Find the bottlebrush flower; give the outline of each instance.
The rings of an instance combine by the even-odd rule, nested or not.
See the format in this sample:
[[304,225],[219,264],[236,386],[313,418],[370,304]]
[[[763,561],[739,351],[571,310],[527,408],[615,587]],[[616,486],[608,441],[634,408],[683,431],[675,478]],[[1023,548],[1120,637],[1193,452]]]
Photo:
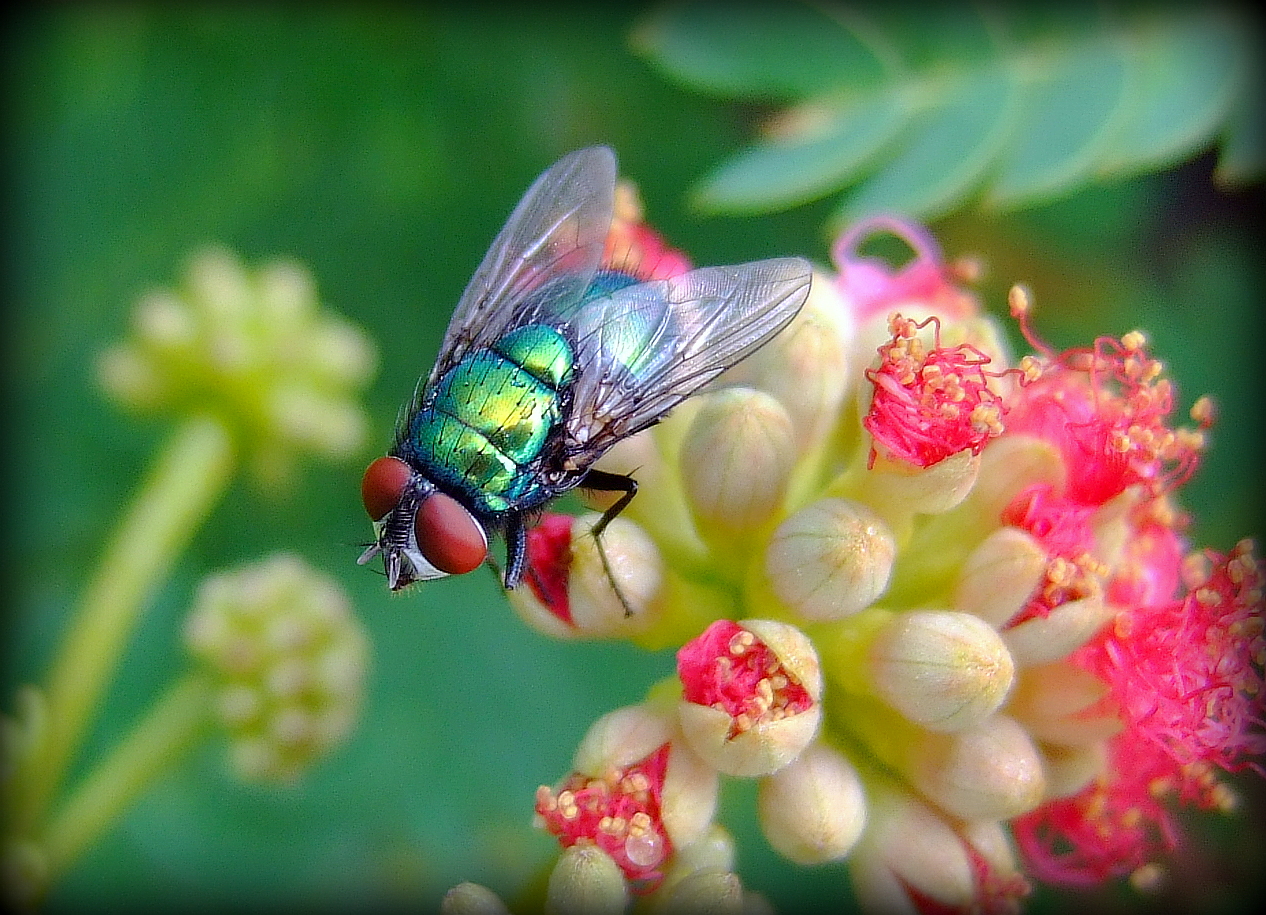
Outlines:
[[[669,893],[689,876],[720,900],[733,863],[710,842],[716,776],[759,778],[760,820],[776,850],[797,862],[847,858],[859,899],[877,911],[1013,910],[1029,888],[1023,869],[1042,881],[1085,885],[1128,874],[1151,878],[1179,838],[1176,804],[1229,810],[1232,798],[1217,773],[1258,768],[1263,751],[1263,566],[1246,540],[1228,554],[1191,549],[1178,497],[1198,466],[1214,410],[1197,399],[1187,427],[1177,420],[1177,392],[1139,333],[1059,353],[1042,343],[1030,324],[1032,299],[1017,285],[1008,306],[1032,352],[1012,357],[999,322],[983,313],[966,284],[970,269],[945,263],[926,231],[891,218],[854,226],[834,248],[837,274],[816,273],[808,302],[787,332],[652,429],[613,448],[598,466],[637,475],[642,488],[623,516],[646,542],[634,551],[612,542],[614,575],[636,611],[627,621],[607,602],[610,625],[577,625],[576,575],[590,576],[594,595],[612,591],[568,523],[548,515],[530,538],[526,593],[564,637],[622,635],[650,649],[677,648],[678,672],[651,689],[637,719],[603,719],[582,745],[574,776],[537,797],[543,823],[568,847],[589,843],[611,856],[634,893]],[[675,834],[668,795],[675,754],[704,811]],[[857,254],[876,231],[897,235],[915,256],[899,271]],[[625,845],[637,814],[649,841]]]

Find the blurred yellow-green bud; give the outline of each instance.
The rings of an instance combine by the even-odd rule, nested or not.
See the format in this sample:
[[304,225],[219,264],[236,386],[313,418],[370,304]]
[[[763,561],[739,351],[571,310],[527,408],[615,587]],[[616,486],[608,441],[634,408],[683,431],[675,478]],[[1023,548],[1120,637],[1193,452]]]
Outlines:
[[239,776],[253,780],[291,780],[320,755],[344,738],[352,726],[360,703],[368,659],[367,638],[339,585],[293,556],[280,554],[253,565],[212,576],[203,582],[186,625],[186,641],[191,652],[215,676],[215,711],[231,737],[231,758]]
[[684,692],[678,710],[681,729],[688,744],[709,765],[726,774],[740,776],[759,776],[774,772],[791,762],[813,740],[821,720],[822,677],[817,655],[810,640],[799,630],[785,623],[766,620],[718,621],[678,651],[678,672]]
[[783,406],[791,420],[796,443],[801,449],[823,438],[834,424],[858,374],[850,370],[849,353],[852,347],[853,330],[848,313],[832,281],[815,273],[808,298],[791,324],[750,357],[727,371],[722,377],[727,384],[749,386],[769,394]]
[[995,715],[982,722],[951,734],[925,733],[917,743],[909,748],[906,765],[911,780],[927,798],[951,815],[967,820],[1009,819],[1035,808],[1044,797],[1045,781],[1041,755],[1027,731],[1013,719],[1003,715]]
[[792,763],[759,782],[758,809],[761,826],[771,845],[785,857],[799,864],[814,864],[844,858],[858,839],[866,822],[866,801],[861,781],[855,769],[842,754],[820,743],[815,743],[803,751]]
[[712,822],[695,841],[678,849],[672,866],[665,878],[661,891],[693,872],[707,868],[725,871],[733,871],[736,861],[736,852],[733,836],[722,826]]
[[805,619],[816,621],[838,619],[862,610],[883,594],[889,584],[896,552],[894,538],[887,525],[872,511],[860,503],[838,498],[825,498],[817,501],[789,517],[777,528],[765,550],[764,565],[765,584],[781,602]]
[[1108,691],[1106,684],[1089,672],[1063,661],[1021,670],[1007,713],[1024,724],[1036,740],[1060,745],[1081,746],[1102,742],[1118,733],[1122,727],[1120,719],[1112,709],[1103,708],[1100,703]]
[[565,849],[550,874],[544,909],[551,915],[622,915],[628,902],[628,890],[621,870],[610,856],[594,845],[578,844]]
[[782,504],[796,454],[791,417],[774,396],[741,386],[719,391],[708,396],[696,415],[682,448],[680,462],[684,489],[700,530],[714,534],[749,530],[767,521]]
[[229,252],[213,247],[192,257],[181,291],[152,292],[135,307],[131,339],[105,350],[97,367],[102,384],[113,397],[136,409],[212,413],[233,429],[256,458],[256,468],[267,477],[285,475],[296,451],[308,450],[332,459],[347,457],[363,444],[368,421],[354,397],[375,372],[376,352],[360,329],[319,307],[312,279],[303,266],[281,260],[249,271]]
[[979,723],[1001,707],[1013,683],[1014,669],[1010,654],[999,635],[985,622],[967,613],[928,610],[896,614],[879,630],[867,656],[876,693],[910,720],[934,731],[951,732]]
[[510,912],[499,897],[491,890],[481,885],[469,882],[463,882],[449,890],[442,899],[439,910],[440,915],[510,915]]

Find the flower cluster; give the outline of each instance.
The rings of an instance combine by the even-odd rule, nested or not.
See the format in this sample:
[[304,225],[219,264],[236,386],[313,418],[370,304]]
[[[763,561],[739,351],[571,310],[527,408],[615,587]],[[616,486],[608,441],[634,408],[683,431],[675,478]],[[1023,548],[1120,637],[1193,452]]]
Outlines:
[[359,707],[368,660],[368,640],[342,589],[295,556],[279,554],[256,564],[209,577],[201,584],[196,603],[186,622],[186,640],[191,651],[215,677],[212,700],[218,718],[231,737],[231,765],[240,776],[253,780],[290,780],[349,733]]
[[230,427],[236,439],[250,448],[256,471],[265,481],[289,475],[294,453],[305,449],[334,460],[350,457],[363,443],[368,420],[354,396],[373,377],[377,353],[361,329],[320,307],[309,271],[297,262],[280,260],[249,271],[228,250],[210,247],[191,257],[183,289],[150,292],[135,308],[133,338],[106,350],[99,362],[102,385],[123,404],[140,410],[209,413]]
[[[647,648],[678,647],[676,675],[652,688],[643,703],[602,717],[582,741],[571,776],[537,794],[537,821],[569,851],[606,864],[559,864],[557,872],[600,875],[559,881],[562,911],[570,892],[621,912],[631,891],[670,905],[689,886],[695,900],[744,899],[728,837],[713,820],[720,777],[757,778],[761,828],[781,855],[804,864],[846,859],[858,898],[877,911],[1007,910],[1029,892],[1029,879],[1082,885],[1153,872],[1178,839],[1174,802],[1228,810],[1234,798],[1216,773],[1250,767],[1266,748],[1263,721],[1262,565],[1246,540],[1228,554],[1190,550],[1175,495],[1198,467],[1213,407],[1198,399],[1188,428],[1177,424],[1175,390],[1138,332],[1057,354],[1031,329],[1029,293],[1015,286],[1009,311],[1033,351],[1017,359],[970,291],[971,264],[946,264],[930,235],[910,224],[883,218],[856,226],[835,245],[836,272],[817,273],[804,310],[785,332],[659,426],[618,445],[598,466],[638,476],[640,494],[603,534],[609,576],[589,532],[597,518],[547,514],[529,535],[527,576],[510,601],[529,625],[564,638],[627,638]],[[900,269],[864,257],[859,247],[879,231],[905,241],[914,257]]]

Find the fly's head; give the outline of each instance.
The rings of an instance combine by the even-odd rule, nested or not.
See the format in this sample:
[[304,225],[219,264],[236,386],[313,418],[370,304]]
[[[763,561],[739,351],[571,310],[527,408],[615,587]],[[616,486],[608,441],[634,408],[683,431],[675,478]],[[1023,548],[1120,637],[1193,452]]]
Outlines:
[[487,556],[487,537],[482,525],[458,500],[444,493],[405,461],[395,456],[384,456],[371,463],[362,479],[362,500],[374,526],[375,540],[357,560],[362,565],[381,554],[390,590],[400,590],[415,582],[468,572],[478,567]]

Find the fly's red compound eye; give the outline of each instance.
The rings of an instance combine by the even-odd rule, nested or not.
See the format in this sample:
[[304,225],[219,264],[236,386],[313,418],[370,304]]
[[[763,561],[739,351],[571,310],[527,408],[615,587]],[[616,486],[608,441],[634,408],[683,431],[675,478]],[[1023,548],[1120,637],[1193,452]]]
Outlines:
[[427,561],[440,571],[450,574],[464,574],[477,568],[487,556],[487,538],[481,525],[458,501],[442,493],[434,493],[426,498],[418,508],[415,521],[415,533],[419,549]]
[[379,521],[395,508],[412,477],[413,471],[407,463],[395,457],[385,456],[372,461],[362,479],[362,498],[364,506],[372,520]]

